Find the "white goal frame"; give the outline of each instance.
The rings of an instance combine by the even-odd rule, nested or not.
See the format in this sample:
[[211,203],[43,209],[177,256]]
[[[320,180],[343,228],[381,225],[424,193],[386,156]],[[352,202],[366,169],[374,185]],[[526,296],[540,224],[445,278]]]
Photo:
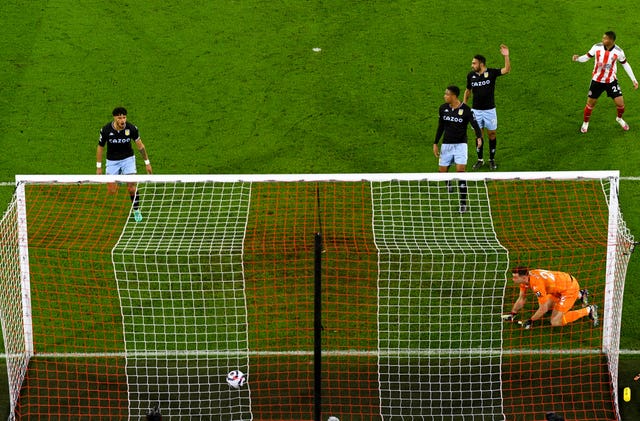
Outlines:
[[[617,280],[616,273],[620,251],[619,239],[622,217],[619,207],[618,196],[620,175],[618,171],[554,171],[556,172],[436,173],[397,173],[335,174],[277,174],[263,175],[253,174],[231,175],[134,175],[119,176],[99,175],[15,175],[16,187],[17,225],[19,243],[20,269],[20,281],[22,292],[21,310],[23,319],[25,352],[26,362],[34,355],[33,338],[33,328],[31,316],[30,281],[27,227],[27,204],[25,198],[25,185],[29,183],[65,183],[106,183],[111,182],[122,183],[209,182],[308,182],[341,181],[347,182],[396,180],[403,181],[442,181],[460,179],[471,181],[500,180],[541,180],[606,179],[610,182],[607,200],[609,205],[605,300],[606,306],[613,311],[606,311],[603,321],[603,334],[602,351],[607,357],[611,377],[614,402],[618,415],[618,365],[622,311],[621,298],[619,307],[613,305],[614,296],[624,290],[624,276]],[[10,386],[12,414],[14,412],[18,391],[13,391]]]

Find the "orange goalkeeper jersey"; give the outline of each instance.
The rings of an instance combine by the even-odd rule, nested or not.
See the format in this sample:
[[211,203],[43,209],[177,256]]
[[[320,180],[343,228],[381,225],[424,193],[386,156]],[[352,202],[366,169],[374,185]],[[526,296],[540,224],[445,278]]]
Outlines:
[[529,271],[529,286],[521,285],[520,288],[525,292],[527,288],[531,288],[541,305],[553,296],[559,298],[564,295],[576,295],[579,291],[579,284],[572,275],[562,272],[537,269]]

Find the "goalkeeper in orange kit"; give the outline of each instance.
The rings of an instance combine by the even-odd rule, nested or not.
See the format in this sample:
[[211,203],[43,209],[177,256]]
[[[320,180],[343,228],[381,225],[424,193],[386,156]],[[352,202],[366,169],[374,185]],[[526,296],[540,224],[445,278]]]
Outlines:
[[[512,269],[513,280],[520,289],[518,298],[514,304],[510,313],[502,315],[502,320],[515,322],[518,313],[526,303],[528,290],[532,291],[538,299],[539,309],[527,320],[517,322],[526,329],[530,328],[534,322],[542,318],[548,311],[552,310],[551,321],[551,326],[563,326],[581,318],[587,316],[592,320],[594,327],[599,325],[598,310],[597,305],[589,305],[589,293],[587,289],[580,289],[579,283],[572,275],[562,272],[537,269],[530,270],[529,268],[519,266]],[[577,310],[570,310],[579,299],[584,307]]]

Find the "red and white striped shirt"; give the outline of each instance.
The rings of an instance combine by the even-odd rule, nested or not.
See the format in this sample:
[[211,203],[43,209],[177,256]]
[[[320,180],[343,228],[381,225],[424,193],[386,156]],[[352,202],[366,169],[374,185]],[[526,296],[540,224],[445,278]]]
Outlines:
[[593,45],[587,54],[589,58],[595,57],[595,62],[592,77],[593,81],[604,83],[609,83],[617,80],[617,61],[622,64],[626,63],[626,57],[624,51],[615,44],[611,50],[607,50],[605,46],[601,43]]

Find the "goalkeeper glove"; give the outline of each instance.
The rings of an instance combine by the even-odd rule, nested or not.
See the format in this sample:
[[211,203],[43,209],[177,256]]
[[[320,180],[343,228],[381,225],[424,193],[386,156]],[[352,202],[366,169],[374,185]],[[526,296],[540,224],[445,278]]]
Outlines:
[[533,321],[534,320],[529,319],[525,321],[517,321],[519,322],[517,323],[525,329],[529,329],[532,327]]
[[517,313],[511,312],[512,313],[504,314],[501,317],[503,321],[508,322],[515,322],[516,316],[517,318]]

